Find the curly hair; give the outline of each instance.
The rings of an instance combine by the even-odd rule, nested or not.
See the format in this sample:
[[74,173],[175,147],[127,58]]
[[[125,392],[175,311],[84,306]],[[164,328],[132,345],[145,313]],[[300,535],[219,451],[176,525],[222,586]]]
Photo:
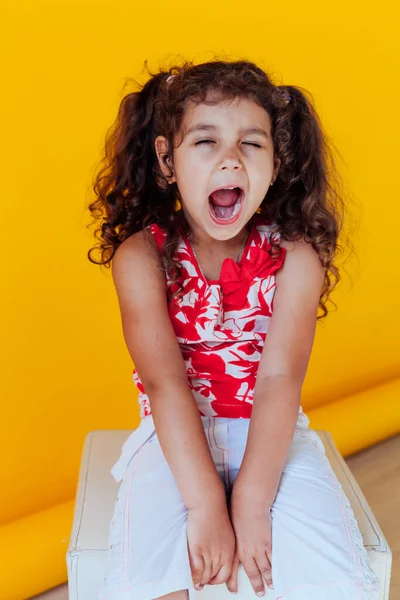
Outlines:
[[[109,267],[116,250],[125,239],[153,223],[159,224],[167,233],[160,260],[171,277],[171,287],[180,277],[180,264],[173,258],[179,242],[179,227],[190,237],[190,227],[180,207],[181,198],[176,183],[170,185],[161,170],[155,149],[155,140],[158,135],[165,136],[171,149],[181,125],[187,102],[211,104],[218,101],[239,98],[251,99],[267,111],[271,120],[271,131],[275,155],[282,160],[275,182],[262,202],[257,212],[271,224],[272,233],[280,233],[282,239],[295,241],[302,238],[312,244],[325,268],[325,274],[319,302],[322,313],[317,319],[327,316],[326,302],[341,277],[334,260],[341,246],[338,241],[343,222],[344,204],[340,178],[331,149],[308,92],[299,86],[275,85],[265,71],[252,62],[216,60],[196,65],[189,61],[151,75],[139,89],[125,95],[120,104],[117,117],[106,136],[104,155],[93,183],[96,199],[88,205],[94,221],[99,220],[101,225],[94,233],[100,243],[89,250],[88,257],[91,262]],[[217,99],[210,101],[208,93],[217,91]],[[100,260],[95,260],[92,253],[100,250]],[[170,75],[174,75],[172,81],[166,81]]]

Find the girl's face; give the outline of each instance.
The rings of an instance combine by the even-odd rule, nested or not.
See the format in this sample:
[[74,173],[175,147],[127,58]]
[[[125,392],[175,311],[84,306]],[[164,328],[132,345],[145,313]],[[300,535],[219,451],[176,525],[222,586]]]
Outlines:
[[[197,104],[190,103],[185,111],[180,132],[177,136],[179,145],[173,148],[172,157],[173,176],[172,181],[176,181],[181,197],[182,208],[193,233],[194,238],[205,243],[215,240],[223,241],[235,238],[245,226],[261,204],[278,172],[281,160],[274,158],[274,151],[271,136],[271,121],[268,113],[256,103],[248,99],[237,98],[233,101],[224,100],[215,105]],[[237,186],[243,189],[237,220],[228,219],[226,223],[214,219],[209,197],[217,188]],[[168,151],[165,138],[160,135],[156,140],[156,150],[160,161],[160,165],[166,175],[170,173],[161,160],[163,153]],[[217,210],[217,214],[227,216],[230,212]],[[216,203],[226,203],[229,199],[221,199]]]

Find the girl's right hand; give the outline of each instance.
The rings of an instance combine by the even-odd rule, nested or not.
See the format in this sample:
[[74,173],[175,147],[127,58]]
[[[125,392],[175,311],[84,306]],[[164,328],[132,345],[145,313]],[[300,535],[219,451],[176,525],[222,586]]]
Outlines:
[[225,501],[223,505],[210,502],[201,507],[192,508],[188,510],[187,527],[187,538],[191,571],[195,589],[200,590],[213,578],[213,584],[223,583],[227,581],[231,573],[235,549],[235,534],[230,519],[228,510]]

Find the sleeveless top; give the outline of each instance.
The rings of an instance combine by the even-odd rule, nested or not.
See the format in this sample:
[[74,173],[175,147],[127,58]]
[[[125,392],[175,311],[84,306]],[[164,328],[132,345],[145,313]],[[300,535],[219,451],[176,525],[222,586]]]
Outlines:
[[[286,252],[286,248],[280,247],[280,255],[273,257],[268,253],[270,246],[270,225],[255,212],[242,255],[237,264],[233,258],[227,258],[223,261],[219,280],[209,280],[203,275],[190,242],[184,232],[180,230],[180,238],[174,258],[178,259],[181,265],[181,274],[179,282],[183,287],[182,298],[171,299],[173,291],[181,286],[175,286],[168,290],[170,279],[166,272],[166,292],[169,316],[186,366],[188,382],[202,416],[241,418],[250,418],[258,367],[272,314],[275,289],[275,273],[283,264]],[[142,419],[151,414],[150,401],[135,367],[132,376],[139,392],[140,415]],[[147,227],[154,237],[160,251],[167,234],[157,223]],[[274,241],[279,242],[280,234],[275,234]]]

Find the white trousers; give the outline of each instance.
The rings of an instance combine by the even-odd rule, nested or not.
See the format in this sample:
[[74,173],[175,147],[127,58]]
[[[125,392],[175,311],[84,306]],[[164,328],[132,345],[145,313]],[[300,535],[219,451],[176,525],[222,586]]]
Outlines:
[[[308,417],[301,412],[283,470],[278,489],[271,511],[272,533],[272,576],[275,600],[378,600],[379,580],[371,569],[360,531],[351,506],[326,456],[323,444],[316,431],[310,428]],[[145,422],[127,438],[120,460],[112,469],[113,476],[122,478],[110,525],[108,571],[99,594],[99,600],[151,600],[178,590],[187,589],[191,600],[195,591],[192,582],[186,536],[187,510],[159,443],[152,419],[146,417]],[[226,492],[227,501],[242,461],[246,443],[249,424],[249,419],[201,417],[212,456]]]

